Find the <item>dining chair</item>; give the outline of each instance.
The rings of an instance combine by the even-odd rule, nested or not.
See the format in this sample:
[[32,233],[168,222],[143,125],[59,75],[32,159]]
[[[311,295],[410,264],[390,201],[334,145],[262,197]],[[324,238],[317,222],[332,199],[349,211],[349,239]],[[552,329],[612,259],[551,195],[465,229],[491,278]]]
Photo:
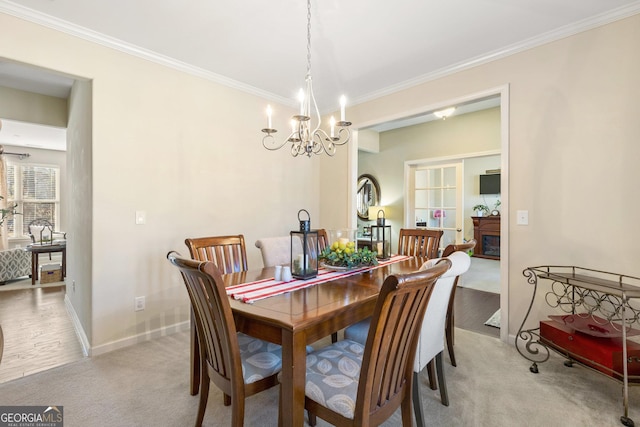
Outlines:
[[[420,270],[428,270],[442,264],[443,260],[447,260],[447,264],[451,267],[437,279],[428,305],[421,324],[413,369],[413,395],[414,409],[418,426],[424,426],[420,393],[419,374],[427,367],[431,389],[437,389],[435,378],[436,374],[433,370],[433,361],[435,360],[437,375],[437,384],[439,385],[442,405],[448,406],[449,402],[442,360],[442,354],[444,350],[445,335],[445,322],[448,304],[456,277],[468,269],[470,264],[470,257],[464,252],[456,252],[446,258],[429,260],[422,266]],[[372,320],[370,318],[345,328],[345,339],[356,342],[364,343],[368,336]]]
[[189,251],[192,259],[202,261],[213,261],[223,274],[245,271],[248,269],[245,241],[243,234],[238,235],[218,236],[191,238],[184,239]]
[[322,251],[325,247],[329,246],[329,243],[328,234],[325,229],[317,229],[318,235],[318,242],[319,250]]
[[[454,350],[454,307],[455,295],[460,275],[456,276],[452,290],[446,317],[445,330],[446,339],[448,352],[452,366],[457,366]],[[459,251],[468,252],[474,250],[477,241],[473,239],[469,241],[457,244],[451,244],[445,247],[442,254],[442,257],[447,257],[453,253]]]
[[[261,238],[255,242],[255,246],[260,249],[264,267],[272,267],[278,265],[287,265],[291,263],[292,241],[290,236],[280,236],[276,237]],[[294,247],[293,248],[294,255],[302,253],[302,246],[300,242],[294,239],[293,242]]]
[[401,407],[403,425],[412,426],[411,400],[413,383],[412,372],[420,328],[435,282],[450,266],[450,261],[444,260],[436,265],[424,270],[407,274],[388,276],[382,285],[371,320],[365,344],[347,339],[331,344],[308,355],[306,372],[305,407],[309,416],[309,425],[315,426],[317,416],[337,426],[379,425]]
[[237,427],[243,426],[245,398],[278,384],[277,376],[282,366],[281,346],[257,339],[236,331],[233,315],[220,271],[213,262],[208,261],[204,262],[183,258],[177,252],[173,251],[166,254],[169,261],[180,270],[189,295],[195,319],[200,352],[201,370],[199,406],[195,426],[202,426],[208,398],[211,381],[226,395],[230,396],[232,415],[232,426]]
[[402,228],[399,233],[398,254],[402,255],[417,256],[421,256],[431,258],[437,258],[440,240],[443,234],[443,230],[419,229],[406,229]]
[[[185,243],[189,251],[191,258],[198,261],[211,261],[220,269],[222,274],[226,274],[244,271],[247,271],[248,267],[244,235],[240,235],[215,236],[191,238],[185,239]],[[191,394],[194,395],[198,393],[200,381],[198,340],[196,330],[193,313],[191,319]],[[228,406],[230,403],[229,395],[224,395],[224,404]]]

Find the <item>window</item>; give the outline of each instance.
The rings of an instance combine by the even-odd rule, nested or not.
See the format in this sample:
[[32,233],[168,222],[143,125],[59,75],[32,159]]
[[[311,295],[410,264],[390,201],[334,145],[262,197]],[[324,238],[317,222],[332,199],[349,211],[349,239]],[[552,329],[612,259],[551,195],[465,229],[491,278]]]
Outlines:
[[7,166],[7,207],[17,203],[16,211],[21,213],[7,220],[8,237],[20,238],[29,234],[28,226],[31,221],[42,218],[49,220],[54,226],[55,231],[60,216],[59,209],[60,204],[59,197],[59,168],[55,166],[47,166],[32,164],[9,164]]

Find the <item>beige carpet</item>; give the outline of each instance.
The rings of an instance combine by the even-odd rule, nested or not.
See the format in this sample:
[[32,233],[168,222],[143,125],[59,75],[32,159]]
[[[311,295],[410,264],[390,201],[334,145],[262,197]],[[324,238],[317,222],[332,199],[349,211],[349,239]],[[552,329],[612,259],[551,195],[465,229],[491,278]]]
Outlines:
[[[554,354],[549,362],[541,364],[539,375],[528,372],[530,363],[520,356],[514,348],[490,337],[459,329],[456,333],[457,368],[452,367],[445,356],[445,369],[449,391],[450,407],[440,405],[439,392],[428,389],[425,374],[422,379],[422,398],[428,426],[514,426],[549,427],[620,426],[619,417],[622,413],[621,386],[616,382],[580,367],[567,368],[562,363],[563,359]],[[194,423],[198,398],[188,394],[188,332],[164,337],[13,381],[0,385],[0,405],[64,405],[65,427],[120,426],[188,426]],[[247,399],[245,426],[277,426],[278,389],[274,388]],[[223,406],[221,393],[213,385],[204,426],[230,426],[230,409]],[[631,389],[632,403],[630,417],[640,420],[640,389]],[[400,414],[396,413],[383,426],[389,427],[401,425]],[[318,426],[329,425],[319,419]]]

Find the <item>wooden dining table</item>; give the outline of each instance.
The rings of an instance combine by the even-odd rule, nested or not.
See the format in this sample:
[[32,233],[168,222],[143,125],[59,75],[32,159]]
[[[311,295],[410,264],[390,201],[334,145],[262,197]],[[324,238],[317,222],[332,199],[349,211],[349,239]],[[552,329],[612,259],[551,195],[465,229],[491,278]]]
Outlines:
[[[253,336],[282,346],[282,362],[279,426],[304,426],[305,379],[306,375],[306,346],[330,335],[335,332],[372,315],[378,294],[386,277],[392,274],[402,274],[418,270],[427,259],[419,257],[411,257],[404,260],[346,277],[342,277],[306,288],[248,303],[229,298],[234,316],[237,330]],[[261,270],[256,270],[223,275],[226,287],[273,277],[274,268],[265,268]]]

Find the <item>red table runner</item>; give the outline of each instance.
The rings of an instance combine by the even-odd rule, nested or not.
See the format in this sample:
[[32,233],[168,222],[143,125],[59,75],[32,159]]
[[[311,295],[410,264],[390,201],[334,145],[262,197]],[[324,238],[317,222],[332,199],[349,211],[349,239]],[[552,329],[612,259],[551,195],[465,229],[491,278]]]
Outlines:
[[317,277],[307,280],[295,279],[289,282],[277,281],[273,278],[230,286],[226,288],[227,294],[235,299],[247,303],[251,303],[269,297],[274,296],[323,283],[339,278],[346,277],[404,260],[410,258],[409,256],[399,255],[394,255],[389,260],[379,261],[378,266],[368,266],[351,270],[343,271],[336,271],[320,268]]

